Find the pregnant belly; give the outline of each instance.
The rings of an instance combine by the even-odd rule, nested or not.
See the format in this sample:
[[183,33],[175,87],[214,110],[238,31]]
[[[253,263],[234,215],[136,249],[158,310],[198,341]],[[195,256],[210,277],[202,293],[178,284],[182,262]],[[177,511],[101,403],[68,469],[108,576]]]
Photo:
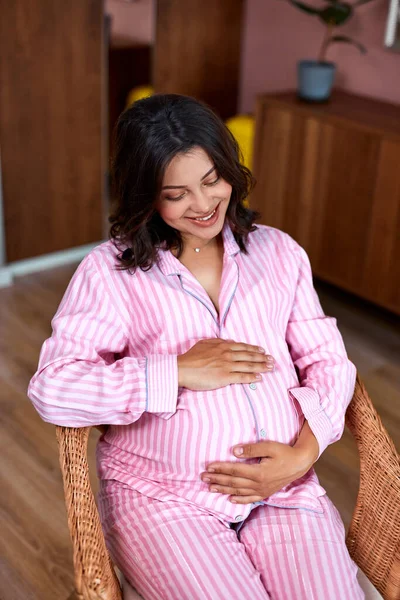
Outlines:
[[[232,452],[233,446],[242,443],[253,443],[263,438],[289,443],[296,439],[301,425],[301,417],[286,391],[280,403],[261,396],[252,400],[243,390],[243,386],[231,386],[211,392],[193,392],[186,389],[180,394],[176,412],[171,415],[161,415],[146,413],[136,422],[127,426],[112,426],[106,436],[105,441],[110,447],[107,452],[111,454],[123,464],[140,472],[142,476],[159,481],[170,479],[191,481],[198,480],[199,473],[205,470],[210,462],[219,461],[239,462]],[[286,422],[278,424],[284,414]]]

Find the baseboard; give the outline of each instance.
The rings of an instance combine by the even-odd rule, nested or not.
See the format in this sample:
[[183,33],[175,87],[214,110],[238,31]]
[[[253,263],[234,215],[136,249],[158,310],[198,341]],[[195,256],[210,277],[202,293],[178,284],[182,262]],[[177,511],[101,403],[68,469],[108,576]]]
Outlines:
[[102,241],[98,242],[40,256],[13,262],[0,267],[0,287],[6,287],[12,285],[14,278],[49,269],[81,261],[93,248],[102,243]]
[[12,275],[11,273],[7,267],[0,267],[0,288],[7,287],[11,285],[13,280]]

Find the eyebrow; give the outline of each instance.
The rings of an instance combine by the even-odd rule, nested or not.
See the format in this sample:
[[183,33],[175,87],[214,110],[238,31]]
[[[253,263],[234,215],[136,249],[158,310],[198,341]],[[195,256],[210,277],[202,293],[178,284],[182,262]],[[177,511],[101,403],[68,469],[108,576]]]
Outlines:
[[[185,188],[188,186],[182,185],[175,186],[171,185],[169,186],[164,186],[163,185],[162,190],[169,189],[176,189]],[[203,177],[202,175],[201,182],[217,168],[214,165]]]

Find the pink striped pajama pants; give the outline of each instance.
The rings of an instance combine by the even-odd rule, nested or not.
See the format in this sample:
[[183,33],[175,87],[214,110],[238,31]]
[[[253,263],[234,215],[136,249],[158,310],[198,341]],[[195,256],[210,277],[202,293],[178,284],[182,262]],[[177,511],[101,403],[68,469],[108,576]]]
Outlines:
[[239,533],[208,512],[192,505],[171,501],[163,502],[142,495],[124,484],[112,480],[101,482],[98,504],[107,545],[114,561],[128,580],[146,600],[356,600],[365,598],[356,580],[357,568],[346,550],[344,527],[338,511],[326,495],[320,498],[323,514],[300,509],[285,509],[268,506],[259,506],[253,510],[240,529]]

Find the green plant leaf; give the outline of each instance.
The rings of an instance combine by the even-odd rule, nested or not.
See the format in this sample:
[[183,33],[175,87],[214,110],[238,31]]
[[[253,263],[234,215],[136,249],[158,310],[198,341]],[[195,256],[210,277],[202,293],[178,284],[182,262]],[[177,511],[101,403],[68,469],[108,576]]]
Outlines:
[[289,0],[289,2],[298,8],[309,14],[318,15],[320,14],[320,10],[303,3],[297,0]]
[[334,43],[347,43],[356,46],[362,54],[366,54],[367,50],[364,45],[346,36],[339,35],[337,36],[332,36],[329,41],[329,44]]
[[319,11],[319,17],[324,23],[328,25],[332,24],[338,26],[343,24],[351,17],[353,13],[353,9],[351,5],[347,3],[339,2],[334,2],[331,6]]

